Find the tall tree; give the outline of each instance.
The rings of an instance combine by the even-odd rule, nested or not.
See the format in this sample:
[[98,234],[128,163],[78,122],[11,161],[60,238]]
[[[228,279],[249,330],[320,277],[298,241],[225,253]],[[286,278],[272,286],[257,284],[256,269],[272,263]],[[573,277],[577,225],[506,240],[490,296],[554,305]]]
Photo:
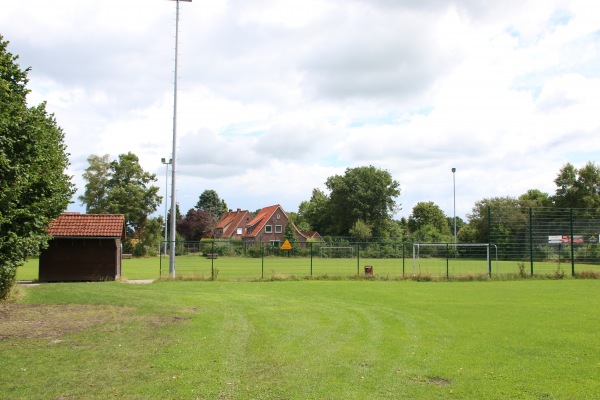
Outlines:
[[532,189],[519,196],[518,200],[522,207],[527,208],[534,207],[532,208],[541,207],[552,207],[552,200],[549,194],[536,189]]
[[367,167],[347,168],[344,175],[337,175],[327,178],[326,185],[330,192],[329,208],[332,221],[333,234],[348,235],[350,230],[359,219],[372,228],[374,237],[386,236],[386,230],[391,224],[393,214],[397,211],[398,207],[395,200],[400,194],[400,184],[394,180],[388,171],[379,169],[372,166]]
[[[176,226],[183,220],[183,216],[180,211],[179,204],[180,203],[176,203],[176,211],[175,209],[176,216],[176,220],[175,222]],[[171,211],[169,208],[167,215],[167,225],[166,223],[167,230],[171,225],[170,226],[171,220]],[[177,227],[176,230],[177,232]]]
[[303,216],[299,213],[289,211],[287,212],[286,212],[288,216],[290,221],[293,222],[300,232],[306,232],[311,231],[311,227],[310,225]]
[[90,155],[87,159],[89,165],[86,169],[83,175],[84,180],[87,182],[84,194],[78,198],[86,207],[87,213],[106,213],[108,209],[108,185],[112,174],[109,154],[101,156],[95,155]]
[[329,208],[329,198],[322,190],[314,188],[312,193],[311,200],[301,202],[298,213],[299,217],[311,227],[307,230],[313,230],[318,232],[321,234],[330,234],[330,228],[331,224]]
[[185,240],[193,241],[194,240],[199,240],[203,238],[208,238],[213,236],[213,232],[216,220],[212,214],[204,210],[198,210],[193,208],[188,211],[186,215],[177,225],[177,232],[183,236]]
[[296,230],[295,230],[292,222],[290,221],[289,220],[286,224],[284,232],[284,240],[288,240],[292,242],[296,241]]
[[[462,218],[458,216],[456,216],[456,230],[457,234],[466,224],[464,220],[462,220]],[[449,228],[451,233],[454,234],[454,217],[452,216],[447,216],[446,219]]]
[[199,210],[203,210],[208,212],[218,221],[223,214],[228,211],[226,202],[220,199],[218,193],[214,190],[205,190],[200,196],[195,208]]
[[423,242],[448,242],[452,241],[452,232],[448,224],[447,218],[442,210],[437,205],[432,202],[418,202],[413,208],[413,210],[408,220],[408,226],[412,240]]
[[349,233],[355,238],[360,241],[366,241],[372,237],[372,229],[360,219],[359,219],[350,230]]
[[449,228],[447,219],[443,211],[437,205],[432,202],[418,202],[413,208],[412,214],[409,216],[408,225],[410,231],[415,232],[427,225],[431,226],[442,235],[448,235],[452,233]]
[[600,167],[590,161],[583,168],[578,169],[569,163],[563,166],[554,182],[557,187],[555,195],[553,198],[554,202],[557,207],[572,208],[600,208]]
[[[475,231],[470,233],[470,237],[480,243],[487,243],[490,238],[494,243],[504,245],[503,251],[510,251],[510,243],[516,243],[524,240],[529,217],[527,209],[523,207],[519,201],[512,197],[496,197],[477,201],[474,206],[472,213],[467,215],[470,225]],[[488,217],[488,208],[491,221]]]
[[90,164],[83,176],[87,181],[85,193],[78,198],[86,208],[86,212],[124,214],[126,219],[128,235],[132,236],[143,227],[149,214],[157,210],[162,198],[158,195],[159,187],[150,185],[157,180],[155,175],[144,171],[139,162],[139,158],[134,154],[130,152],[118,156],[118,160],[113,160],[107,166],[106,161],[108,157],[91,156],[87,159]]
[[69,164],[62,130],[57,124],[53,115],[47,113],[45,102],[33,107],[27,107],[26,96],[31,91],[27,88],[29,67],[22,72],[17,62],[18,57],[7,51],[8,44],[0,34],[0,299],[6,298],[14,282],[18,266],[22,265],[28,255],[34,253],[41,247],[45,247],[49,238],[45,231],[48,224],[65,210],[74,192],[74,187],[65,171]]

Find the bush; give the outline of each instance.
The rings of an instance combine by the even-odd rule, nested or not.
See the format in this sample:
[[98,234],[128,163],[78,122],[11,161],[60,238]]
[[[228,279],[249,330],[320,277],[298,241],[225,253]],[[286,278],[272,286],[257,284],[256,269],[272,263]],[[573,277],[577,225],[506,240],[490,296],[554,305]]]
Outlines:
[[7,298],[15,281],[16,277],[16,271],[17,267],[6,266],[2,266],[0,269],[0,300]]
[[134,257],[143,257],[146,255],[146,251],[145,247],[142,242],[139,241],[133,245],[131,253]]
[[261,258],[262,256],[261,248],[259,247],[254,246],[250,246],[246,248],[246,254],[248,257],[255,258]]

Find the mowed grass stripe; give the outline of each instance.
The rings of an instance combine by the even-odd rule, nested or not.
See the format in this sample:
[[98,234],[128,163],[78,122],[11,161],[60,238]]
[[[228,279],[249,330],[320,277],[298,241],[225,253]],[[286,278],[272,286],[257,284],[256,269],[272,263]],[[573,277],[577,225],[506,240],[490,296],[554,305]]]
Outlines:
[[22,302],[34,304],[82,304],[121,307],[126,315],[119,322],[92,324],[87,329],[47,338],[12,338],[0,341],[0,357],[11,361],[0,376],[0,385],[9,398],[198,398],[374,399],[417,398],[590,398],[591,393],[600,393],[600,284],[596,280],[476,282],[449,283],[445,282],[319,281],[273,282],[159,282],[148,285],[113,283],[47,284],[27,289]]

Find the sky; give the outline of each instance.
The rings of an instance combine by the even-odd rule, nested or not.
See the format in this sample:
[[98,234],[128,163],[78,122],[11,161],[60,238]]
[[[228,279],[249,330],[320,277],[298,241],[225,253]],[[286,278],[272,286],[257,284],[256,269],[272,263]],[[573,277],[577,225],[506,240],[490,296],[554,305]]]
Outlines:
[[[215,190],[231,209],[255,210],[275,204],[296,213],[301,202],[309,200],[315,187],[328,193],[325,183],[329,176],[343,175],[346,169],[371,165],[389,172],[400,184],[399,209],[394,218],[409,217],[416,203],[433,201],[448,215],[466,218],[478,200],[500,196],[517,197],[532,188],[554,195],[556,175],[567,161],[579,167],[600,157],[600,3],[590,0],[268,0],[195,0],[180,3],[178,65],[176,195],[182,214],[194,206],[203,190]],[[173,131],[176,1],[159,0],[106,0],[93,2],[69,0],[22,0],[3,3],[0,13],[0,31],[22,68],[31,67],[28,102],[32,105],[45,101],[64,132],[71,164],[68,171],[78,190],[68,211],[86,211],[77,198],[86,188],[82,176],[89,156],[109,154],[112,159],[130,151],[137,155],[144,170],[155,174],[161,195],[170,194],[171,177],[160,158],[171,158]],[[164,202],[155,214],[164,214]]]

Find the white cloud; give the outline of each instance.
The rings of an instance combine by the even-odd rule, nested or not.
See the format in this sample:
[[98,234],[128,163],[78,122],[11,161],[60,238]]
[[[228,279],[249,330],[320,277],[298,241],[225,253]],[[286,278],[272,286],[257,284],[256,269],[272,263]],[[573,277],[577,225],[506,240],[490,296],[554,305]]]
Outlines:
[[[464,216],[478,199],[496,196],[517,196],[534,187],[552,193],[554,177],[565,162],[584,163],[600,155],[600,124],[595,116],[600,99],[600,7],[585,0],[453,1],[447,0],[411,1],[372,0],[330,1],[230,1],[181,3],[178,110],[178,198],[184,212],[195,204],[203,190],[214,189],[234,208],[254,209],[278,203],[291,212],[318,187],[323,189],[326,177],[344,172],[345,168],[371,164],[389,170],[401,185],[403,210],[398,216],[407,216],[417,201],[433,201],[451,214],[453,192],[451,167],[456,167],[457,214]],[[19,54],[22,67],[30,66],[31,104],[46,100],[66,134],[76,185],[83,190],[81,178],[88,154],[135,152],[146,169],[155,173],[164,194],[164,167],[159,160],[171,153],[173,106],[174,2],[127,1],[81,2],[27,0],[3,5],[0,21],[10,51]]]

